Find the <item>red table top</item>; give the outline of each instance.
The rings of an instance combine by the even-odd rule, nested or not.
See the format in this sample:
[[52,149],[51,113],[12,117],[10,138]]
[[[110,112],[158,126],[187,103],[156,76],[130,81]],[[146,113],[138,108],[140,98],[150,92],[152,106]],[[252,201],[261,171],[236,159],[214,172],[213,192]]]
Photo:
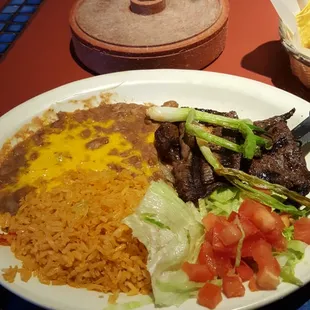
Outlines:
[[[1,92],[0,115],[6,112],[17,105],[41,93],[67,83],[88,77],[92,75],[80,66],[73,58],[70,51],[70,43],[71,35],[68,21],[70,10],[75,0],[45,0],[37,13],[21,36],[16,42],[12,48],[0,63],[0,86]],[[288,57],[279,41],[278,28],[278,18],[269,0],[250,1],[246,0],[231,0],[231,8],[227,43],[223,54],[205,70],[227,73],[257,80],[289,91],[310,101],[310,90],[306,88],[291,74]],[[0,8],[5,4],[7,0],[0,0]]]

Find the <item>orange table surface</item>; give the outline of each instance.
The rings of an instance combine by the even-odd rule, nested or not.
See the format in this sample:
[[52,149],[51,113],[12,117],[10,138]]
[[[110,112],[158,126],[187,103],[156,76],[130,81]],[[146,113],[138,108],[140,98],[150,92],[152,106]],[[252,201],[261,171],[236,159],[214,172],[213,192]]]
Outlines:
[[[0,115],[29,99],[41,93],[70,82],[89,77],[93,75],[77,63],[70,50],[71,33],[68,22],[70,10],[75,0],[45,0],[25,31],[0,63],[0,89],[1,93],[0,110]],[[226,47],[222,55],[205,70],[233,74],[257,80],[284,89],[310,101],[310,90],[306,88],[291,74],[288,57],[279,40],[278,29],[278,17],[269,0],[231,0],[228,35]],[[5,4],[7,0],[0,0],[0,8]]]

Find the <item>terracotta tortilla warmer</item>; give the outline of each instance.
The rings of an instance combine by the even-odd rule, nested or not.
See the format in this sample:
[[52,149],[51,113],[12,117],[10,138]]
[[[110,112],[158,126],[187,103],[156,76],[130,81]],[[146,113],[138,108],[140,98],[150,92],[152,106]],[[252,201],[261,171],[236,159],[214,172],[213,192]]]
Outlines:
[[78,0],[73,7],[70,16],[70,25],[72,32],[72,41],[75,53],[81,62],[92,71],[100,74],[118,71],[144,69],[174,68],[185,69],[202,69],[216,59],[222,52],[225,46],[229,8],[229,0]]

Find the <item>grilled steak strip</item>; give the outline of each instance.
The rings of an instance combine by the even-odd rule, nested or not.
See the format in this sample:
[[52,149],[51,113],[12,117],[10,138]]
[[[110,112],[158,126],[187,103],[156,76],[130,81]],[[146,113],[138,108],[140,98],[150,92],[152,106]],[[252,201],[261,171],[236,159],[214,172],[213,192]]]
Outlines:
[[[196,202],[199,198],[205,197],[213,192],[218,186],[222,186],[225,181],[221,178],[214,174],[212,167],[206,161],[201,153],[194,137],[187,134],[185,130],[185,123],[174,124],[162,123],[155,134],[155,145],[158,155],[162,162],[173,166],[172,173],[174,177],[175,181],[174,185],[180,197],[185,201],[192,201]],[[210,145],[211,149],[225,167],[240,169],[241,155],[226,149],[214,145]],[[206,129],[214,134],[230,140],[236,142],[238,138],[236,132],[216,126],[208,126]],[[222,113],[211,110],[207,110],[208,113],[218,114],[230,117],[237,117],[236,112]]]
[[180,138],[179,129],[177,125],[172,123],[162,123],[156,131],[155,134],[155,147],[157,151],[158,155],[160,159],[163,163],[170,164],[181,159],[180,148],[181,148],[180,143]]
[[276,183],[284,186],[289,189],[304,195],[308,194],[310,190],[310,173],[307,168],[305,160],[300,147],[287,125],[286,120],[294,114],[295,110],[291,110],[291,111],[281,116],[278,116],[262,121],[255,122],[255,125],[262,127],[266,130],[272,139],[274,144],[272,149],[269,151],[265,151],[260,158],[253,159],[250,164],[247,172],[260,178],[268,181],[272,183]]
[[293,116],[296,110],[295,107],[288,112],[281,115],[275,116],[265,120],[255,122],[255,125],[263,129],[267,130],[271,127],[282,121],[286,122],[289,119]]

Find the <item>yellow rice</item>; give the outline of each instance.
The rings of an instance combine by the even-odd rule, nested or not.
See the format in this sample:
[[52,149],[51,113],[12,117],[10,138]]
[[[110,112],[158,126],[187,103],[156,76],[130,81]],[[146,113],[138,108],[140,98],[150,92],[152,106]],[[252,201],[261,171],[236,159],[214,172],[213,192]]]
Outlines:
[[144,176],[132,176],[130,172],[124,170],[119,173],[112,171],[97,172],[93,171],[80,170],[67,172],[57,180],[62,184],[50,190],[45,188],[29,193],[21,202],[21,206],[16,216],[0,215],[0,223],[1,227],[7,226],[11,232],[16,232],[17,236],[11,244],[11,249],[17,258],[22,261],[22,268],[11,267],[3,271],[6,280],[12,282],[18,272],[23,280],[28,281],[31,276],[36,276],[41,283],[59,285],[69,284],[74,287],[81,287],[105,293],[113,293],[110,299],[111,303],[115,301],[119,292],[124,292],[130,295],[150,293],[151,289],[150,277],[146,267],[147,252],[144,246],[136,239],[132,237],[131,230],[125,225],[121,223],[123,219],[134,211],[145,193],[148,186],[148,179]]

